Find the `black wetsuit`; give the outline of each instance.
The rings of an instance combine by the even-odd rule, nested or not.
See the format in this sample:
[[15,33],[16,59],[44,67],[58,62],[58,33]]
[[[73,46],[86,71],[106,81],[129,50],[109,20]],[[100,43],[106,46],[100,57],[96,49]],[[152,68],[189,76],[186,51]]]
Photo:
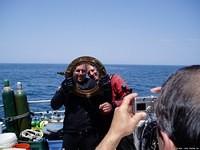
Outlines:
[[[72,93],[66,93],[61,87],[55,94],[51,101],[51,105],[53,109],[57,109],[61,107],[63,104],[65,107],[65,114],[63,130],[64,134],[63,146],[66,150],[70,149],[71,150],[94,150],[100,141],[100,135],[102,135],[100,128],[104,128],[100,125],[102,125],[102,115],[99,110],[99,106],[102,102],[100,97],[96,96],[91,98],[81,97],[76,95]],[[89,80],[88,79],[85,83],[81,84],[81,89],[91,89],[94,83]]]

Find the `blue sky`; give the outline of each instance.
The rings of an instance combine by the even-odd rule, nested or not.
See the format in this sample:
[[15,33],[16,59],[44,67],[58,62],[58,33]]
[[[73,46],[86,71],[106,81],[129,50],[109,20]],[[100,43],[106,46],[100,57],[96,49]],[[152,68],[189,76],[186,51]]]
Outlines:
[[105,64],[138,64],[171,65],[181,65],[200,64],[200,1],[198,0],[105,0],[0,0],[0,63],[69,63],[75,58],[84,55],[94,56]]

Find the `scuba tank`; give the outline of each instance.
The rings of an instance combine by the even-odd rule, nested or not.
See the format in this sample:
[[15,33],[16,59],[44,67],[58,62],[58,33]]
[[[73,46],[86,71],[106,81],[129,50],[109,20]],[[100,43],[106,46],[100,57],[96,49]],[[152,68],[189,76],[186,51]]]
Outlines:
[[14,133],[18,134],[18,129],[17,120],[13,119],[17,114],[15,106],[14,93],[14,92],[11,88],[8,80],[4,80],[4,85],[2,93],[2,97],[4,108],[5,119],[6,129],[7,132],[16,132]]
[[17,88],[15,94],[15,98],[16,110],[18,117],[17,115],[18,119],[17,121],[19,132],[20,132],[26,129],[30,129],[31,127],[31,123],[30,110],[28,105],[27,98],[26,94],[22,88],[22,84],[21,82],[17,82]]

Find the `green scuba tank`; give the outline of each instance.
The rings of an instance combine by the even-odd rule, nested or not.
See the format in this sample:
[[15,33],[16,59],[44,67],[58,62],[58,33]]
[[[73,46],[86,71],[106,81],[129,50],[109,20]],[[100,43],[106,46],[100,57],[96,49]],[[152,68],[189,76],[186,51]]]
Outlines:
[[17,124],[18,122],[18,126],[19,132],[20,132],[26,129],[30,129],[31,127],[31,123],[30,110],[28,105],[26,93],[24,91],[22,87],[22,83],[21,82],[17,82],[17,88],[15,94],[15,101],[17,114],[19,119],[18,118]]
[[2,97],[4,108],[5,119],[6,129],[9,132],[15,132],[18,136],[18,129],[17,120],[13,119],[13,117],[17,115],[15,105],[14,95],[14,91],[11,88],[8,80],[4,80],[4,85],[2,93]]

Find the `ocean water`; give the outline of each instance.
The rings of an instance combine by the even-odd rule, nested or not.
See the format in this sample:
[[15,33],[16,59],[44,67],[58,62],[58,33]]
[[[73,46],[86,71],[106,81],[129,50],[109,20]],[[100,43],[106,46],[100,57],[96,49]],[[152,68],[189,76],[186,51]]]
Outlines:
[[[66,64],[0,64],[0,89],[4,88],[3,87],[3,80],[8,79],[12,88],[16,91],[16,84],[18,81],[22,82],[25,91],[29,100],[33,100],[37,101],[38,100],[51,99],[64,77],[56,73],[66,70],[67,66]],[[111,74],[117,73],[117,74],[121,75],[130,87],[141,96],[148,96],[153,94],[149,90],[153,87],[161,85],[167,78],[167,77],[178,69],[183,66],[168,66],[146,65],[105,65],[106,71]],[[49,102],[40,104],[30,104],[31,111],[42,111],[51,110]],[[2,106],[0,109],[0,117],[3,115],[2,110],[3,112]],[[0,97],[0,105],[2,105],[2,97]]]

